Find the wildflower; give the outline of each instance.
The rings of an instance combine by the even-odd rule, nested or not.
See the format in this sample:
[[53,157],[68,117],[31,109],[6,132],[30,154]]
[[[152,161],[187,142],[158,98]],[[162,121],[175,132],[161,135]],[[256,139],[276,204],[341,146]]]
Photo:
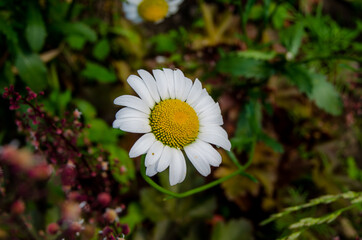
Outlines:
[[140,77],[132,75],[126,80],[140,97],[126,95],[115,98],[114,103],[125,107],[117,112],[116,119],[113,123],[113,128],[119,128],[124,131],[136,133],[145,133],[136,142],[131,149],[129,154],[132,159],[146,153],[145,162],[146,174],[151,177],[169,167],[169,179],[171,186],[180,183],[186,178],[186,165],[183,151],[201,175],[206,176],[211,172],[210,165],[217,167],[221,162],[221,156],[210,144],[214,144],[230,151],[231,145],[226,132],[221,126],[223,122],[219,105],[210,97],[197,78],[194,83],[179,70],[164,69],[162,70],[153,70],[153,76],[145,70],[138,70]]
[[12,214],[18,215],[22,214],[25,210],[25,203],[21,200],[15,200],[17,201],[13,202],[10,208]]
[[59,223],[52,222],[54,223],[50,223],[47,227],[47,232],[52,235],[54,235],[59,231],[60,227],[58,224]]
[[155,22],[156,23],[161,22],[165,18],[177,12],[179,7],[183,0],[128,0],[123,3],[123,9],[125,13],[126,18],[135,23],[139,23],[143,21]]

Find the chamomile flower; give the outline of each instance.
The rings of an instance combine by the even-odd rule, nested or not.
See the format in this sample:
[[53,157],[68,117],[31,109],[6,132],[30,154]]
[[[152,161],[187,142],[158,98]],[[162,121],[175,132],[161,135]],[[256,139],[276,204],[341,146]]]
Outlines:
[[161,22],[165,18],[177,12],[179,7],[183,0],[126,0],[123,4],[123,10],[125,14],[126,18],[135,23],[139,23],[143,21],[155,22],[156,23]]
[[133,158],[145,154],[146,175],[151,177],[169,167],[169,179],[171,186],[180,183],[186,178],[186,165],[184,153],[201,175],[206,176],[210,174],[211,170],[210,165],[218,167],[222,160],[220,154],[213,148],[211,144],[230,150],[231,145],[226,132],[221,126],[223,122],[219,105],[212,98],[202,86],[198,78],[194,82],[185,76],[182,71],[178,70],[165,69],[161,70],[153,70],[153,76],[145,70],[138,70],[139,77],[133,74],[127,79],[128,83],[140,97],[125,95],[115,98],[114,103],[125,107],[118,111],[113,126],[127,132],[138,133],[145,133],[136,142],[131,149],[129,155]]

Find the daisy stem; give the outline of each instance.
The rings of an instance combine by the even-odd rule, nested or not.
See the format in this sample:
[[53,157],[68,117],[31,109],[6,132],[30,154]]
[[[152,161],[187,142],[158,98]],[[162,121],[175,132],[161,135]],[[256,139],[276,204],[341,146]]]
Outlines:
[[254,153],[256,141],[256,138],[252,143],[252,145],[251,150],[249,154],[249,158],[245,165],[243,166],[239,163],[234,153],[230,151],[229,156],[233,162],[238,168],[238,170],[226,176],[199,187],[193,189],[182,193],[176,193],[166,189],[155,182],[149,177],[146,175],[145,162],[145,155],[142,156],[141,161],[141,174],[144,179],[148,183],[157,190],[172,197],[177,198],[182,198],[187,197],[200,192],[204,191],[213,187],[221,183],[230,179],[231,178],[240,174],[248,177],[251,178],[251,176],[250,176],[244,172],[247,167],[251,164]]
[[231,174],[221,178],[202,186],[193,189],[182,193],[176,193],[166,189],[155,182],[149,177],[146,175],[144,162],[145,160],[145,155],[143,155],[141,161],[141,174],[142,176],[145,180],[147,182],[153,187],[159,191],[172,197],[177,198],[182,198],[187,197],[200,192],[204,191],[217,185],[237,175],[241,174],[244,170],[245,169],[239,169]]
[[249,154],[248,161],[243,165],[240,164],[238,159],[236,157],[233,151],[227,151],[227,153],[232,162],[240,169],[244,170],[247,169],[252,162],[254,154],[256,142],[257,142],[256,138],[253,138],[251,145],[251,150],[250,148]]

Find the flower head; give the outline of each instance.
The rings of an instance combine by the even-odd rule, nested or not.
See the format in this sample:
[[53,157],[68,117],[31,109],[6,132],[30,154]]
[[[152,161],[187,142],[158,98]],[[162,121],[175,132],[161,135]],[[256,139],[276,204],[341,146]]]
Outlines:
[[136,142],[131,149],[129,154],[132,159],[145,153],[146,174],[151,177],[169,167],[169,184],[174,185],[183,181],[186,175],[186,169],[185,154],[201,175],[206,176],[211,172],[210,165],[217,167],[221,162],[221,155],[210,145],[213,144],[230,151],[231,145],[226,132],[221,126],[223,122],[219,105],[211,97],[203,87],[198,79],[193,82],[179,70],[164,69],[162,70],[153,70],[153,76],[145,70],[138,70],[139,77],[133,74],[126,80],[140,97],[125,95],[115,98],[114,103],[125,107],[118,111],[113,126],[127,132],[144,133]]
[[123,3],[123,9],[125,13],[126,18],[135,23],[139,23],[143,21],[155,22],[156,23],[161,22],[165,18],[177,12],[178,9],[183,0],[128,0]]

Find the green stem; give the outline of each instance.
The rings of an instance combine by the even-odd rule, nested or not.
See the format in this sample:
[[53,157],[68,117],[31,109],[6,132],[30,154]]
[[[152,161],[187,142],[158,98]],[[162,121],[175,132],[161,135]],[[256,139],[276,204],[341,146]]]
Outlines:
[[142,156],[141,161],[141,174],[144,179],[148,183],[153,187],[159,191],[171,197],[178,198],[182,198],[187,197],[206,190],[211,188],[223,182],[228,180],[233,177],[238,175],[242,175],[252,179],[252,180],[257,181],[256,179],[253,180],[253,177],[248,174],[244,172],[246,168],[248,168],[252,161],[254,153],[256,141],[256,138],[254,138],[248,160],[245,165],[242,166],[237,159],[234,153],[230,151],[228,154],[231,160],[238,168],[238,170],[226,176],[199,187],[193,189],[182,193],[176,193],[166,189],[155,182],[151,178],[146,175],[145,160],[145,155]]
[[244,170],[245,169],[240,169],[240,168],[236,171],[227,176],[221,178],[202,186],[193,189],[182,193],[175,193],[171,191],[166,189],[159,185],[146,175],[145,170],[145,163],[144,165],[145,159],[145,155],[143,155],[141,159],[141,174],[142,176],[145,180],[147,182],[153,187],[159,191],[168,195],[172,197],[178,198],[182,198],[187,197],[200,192],[204,191],[217,185],[237,175],[241,174]]

